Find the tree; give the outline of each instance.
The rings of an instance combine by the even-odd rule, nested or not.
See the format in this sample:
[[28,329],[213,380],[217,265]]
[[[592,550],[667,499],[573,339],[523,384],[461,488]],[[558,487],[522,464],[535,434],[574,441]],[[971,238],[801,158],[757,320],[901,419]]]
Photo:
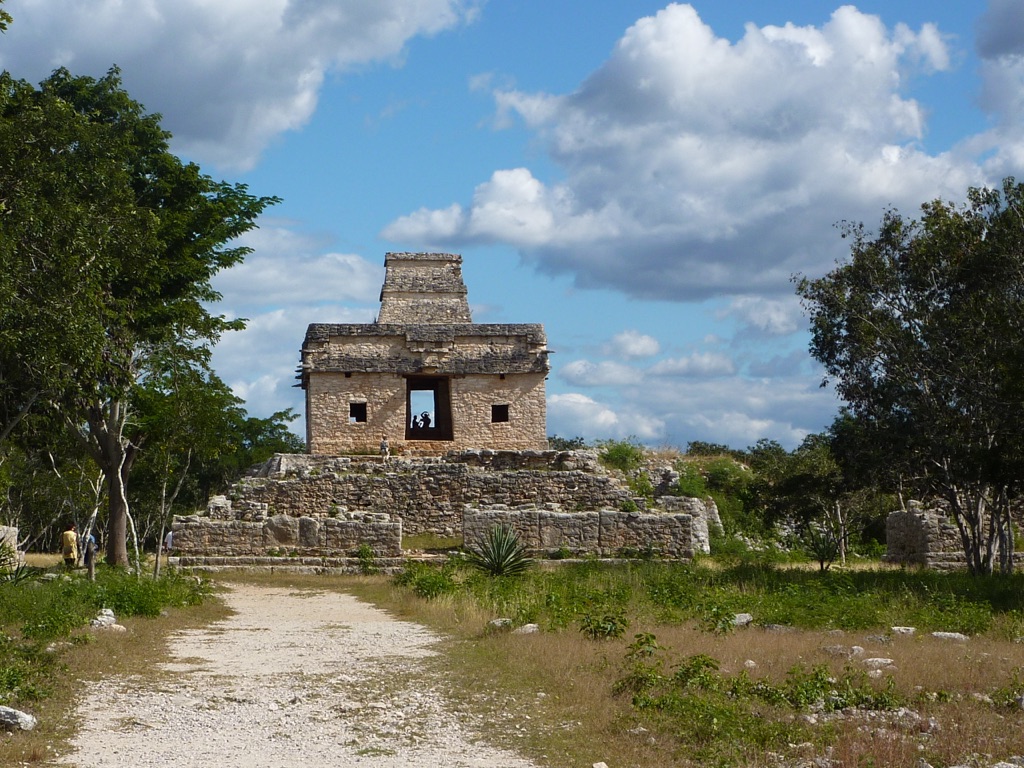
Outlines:
[[4,73],[0,75],[0,447],[28,414],[52,409],[66,400],[80,381],[94,377],[104,344],[102,285],[105,253],[121,251],[128,253],[147,246],[153,229],[148,217],[133,214],[130,192],[110,132],[98,129],[50,90],[41,91]]
[[923,205],[920,220],[906,220],[896,211],[885,212],[877,235],[870,235],[862,225],[842,224],[843,236],[851,239],[851,258],[820,279],[797,278],[797,289],[811,318],[811,349],[855,417],[864,421],[913,491],[943,497],[957,525],[970,572],[979,574],[1012,570],[1013,538],[1009,514],[1011,499],[1019,492],[1024,466],[1024,188],[1008,178],[1000,190],[970,189],[965,205],[957,206],[938,200]]
[[[202,368],[208,364],[210,345],[225,331],[243,325],[211,314],[206,306],[219,298],[209,282],[218,271],[239,262],[248,251],[234,240],[254,226],[256,218],[276,198],[250,196],[245,186],[218,182],[172,154],[158,114],[149,114],[122,89],[117,69],[98,79],[75,77],[62,68],[35,89],[4,74],[0,156],[13,153],[1,190],[0,252],[4,258],[0,290],[27,307],[11,314],[0,352],[20,362],[18,380],[2,382],[12,414],[41,401],[40,383],[53,380],[35,357],[12,352],[30,331],[28,319],[36,312],[45,327],[68,328],[77,340],[68,359],[59,354],[64,342],[48,334],[55,350],[45,356],[51,370],[70,359],[73,376],[55,376],[62,386],[45,388],[46,398],[86,445],[106,478],[108,502],[106,557],[108,564],[127,565],[128,478],[146,436],[143,422],[134,416],[134,395],[142,385],[149,361],[173,348],[176,356]],[[41,269],[37,294],[73,294],[50,311],[18,276],[29,260],[29,270]]]

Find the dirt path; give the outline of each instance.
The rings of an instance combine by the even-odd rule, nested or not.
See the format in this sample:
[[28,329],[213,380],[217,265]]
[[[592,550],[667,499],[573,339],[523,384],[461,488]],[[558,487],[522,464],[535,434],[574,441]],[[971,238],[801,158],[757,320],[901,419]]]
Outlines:
[[421,668],[438,637],[421,626],[398,620],[346,594],[234,585],[225,598],[236,614],[206,629],[178,634],[170,641],[171,662],[164,668],[172,673],[155,685],[131,677],[106,680],[91,689],[87,705],[80,714],[85,721],[64,764],[87,768],[110,766],[198,768],[316,768],[320,766],[447,767],[534,768],[534,764],[510,753],[475,742],[465,722],[448,708],[437,686]]

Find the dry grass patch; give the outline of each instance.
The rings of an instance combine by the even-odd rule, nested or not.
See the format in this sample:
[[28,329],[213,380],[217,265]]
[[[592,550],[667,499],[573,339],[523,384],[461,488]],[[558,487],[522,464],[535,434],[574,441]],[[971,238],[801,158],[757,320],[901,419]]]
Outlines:
[[[1000,705],[1017,686],[1024,693],[1018,670],[1024,669],[1024,645],[1000,638],[999,630],[963,643],[922,635],[896,636],[886,629],[847,631],[776,630],[753,626],[721,634],[704,631],[695,623],[671,624],[635,617],[625,636],[595,642],[573,628],[528,635],[487,632],[487,621],[495,616],[461,593],[424,600],[379,580],[365,580],[351,588],[362,596],[402,616],[428,624],[452,638],[438,667],[448,681],[448,696],[475,718],[487,739],[519,750],[546,766],[588,765],[601,760],[617,768],[713,765],[776,766],[828,755],[836,766],[916,766],[922,756],[936,766],[960,764],[975,755],[989,755],[978,764],[1024,754],[1024,710]],[[877,695],[878,707],[854,706],[831,711],[819,701],[799,706],[737,696],[733,698],[764,733],[755,738],[741,722],[731,742],[696,757],[692,739],[714,741],[715,733],[688,732],[686,724],[653,706],[635,707],[631,691],[621,683],[630,673],[629,647],[636,634],[651,633],[660,649],[651,661],[669,681],[690,658],[705,656],[718,663],[713,677],[725,688],[742,677],[776,691],[807,682],[810,691],[817,669],[838,688],[850,686],[862,695]],[[870,677],[866,658],[891,658],[894,663],[877,677]],[[705,693],[688,687],[680,695],[686,706],[700,707]],[[718,702],[707,696],[709,709]]]

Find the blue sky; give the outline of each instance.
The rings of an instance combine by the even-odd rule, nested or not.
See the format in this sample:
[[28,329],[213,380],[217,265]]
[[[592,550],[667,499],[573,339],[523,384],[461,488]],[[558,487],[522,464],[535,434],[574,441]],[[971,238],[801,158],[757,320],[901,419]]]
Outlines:
[[553,364],[549,383],[548,433],[594,439],[636,437],[648,444],[679,446],[699,439],[743,447],[767,437],[790,447],[829,424],[839,406],[807,352],[806,324],[789,282],[793,274],[821,275],[846,253],[834,225],[841,219],[876,223],[889,205],[911,215],[929,198],[962,199],[967,187],[1024,175],[1024,3],[1020,0],[829,3],[818,0],[702,0],[686,5],[623,0],[158,0],[6,0],[15,22],[0,40],[0,67],[36,83],[61,64],[78,74],[99,75],[116,63],[131,94],[163,117],[178,152],[217,178],[247,183],[253,193],[283,197],[245,241],[255,250],[245,263],[217,277],[221,313],[249,318],[249,328],[221,340],[213,364],[256,416],[303,404],[293,378],[305,326],[312,322],[371,322],[375,316],[386,251],[437,250],[460,253],[476,322],[541,322],[546,326]]

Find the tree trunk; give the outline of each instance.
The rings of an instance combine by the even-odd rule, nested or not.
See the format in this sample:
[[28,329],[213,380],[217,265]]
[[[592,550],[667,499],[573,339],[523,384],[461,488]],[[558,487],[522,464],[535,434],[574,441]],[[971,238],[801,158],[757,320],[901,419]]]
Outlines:
[[128,507],[122,474],[117,465],[111,470],[103,467],[107,478],[108,490],[108,515],[106,535],[106,561],[110,566],[129,567],[129,561],[127,547],[127,529]]
[[108,511],[105,561],[111,566],[126,567],[130,565],[127,551],[128,515],[127,484],[130,470],[138,449],[126,435],[129,411],[127,404],[117,399],[112,399],[104,403],[94,404],[88,408],[89,435],[85,442],[104,476],[108,491]]

